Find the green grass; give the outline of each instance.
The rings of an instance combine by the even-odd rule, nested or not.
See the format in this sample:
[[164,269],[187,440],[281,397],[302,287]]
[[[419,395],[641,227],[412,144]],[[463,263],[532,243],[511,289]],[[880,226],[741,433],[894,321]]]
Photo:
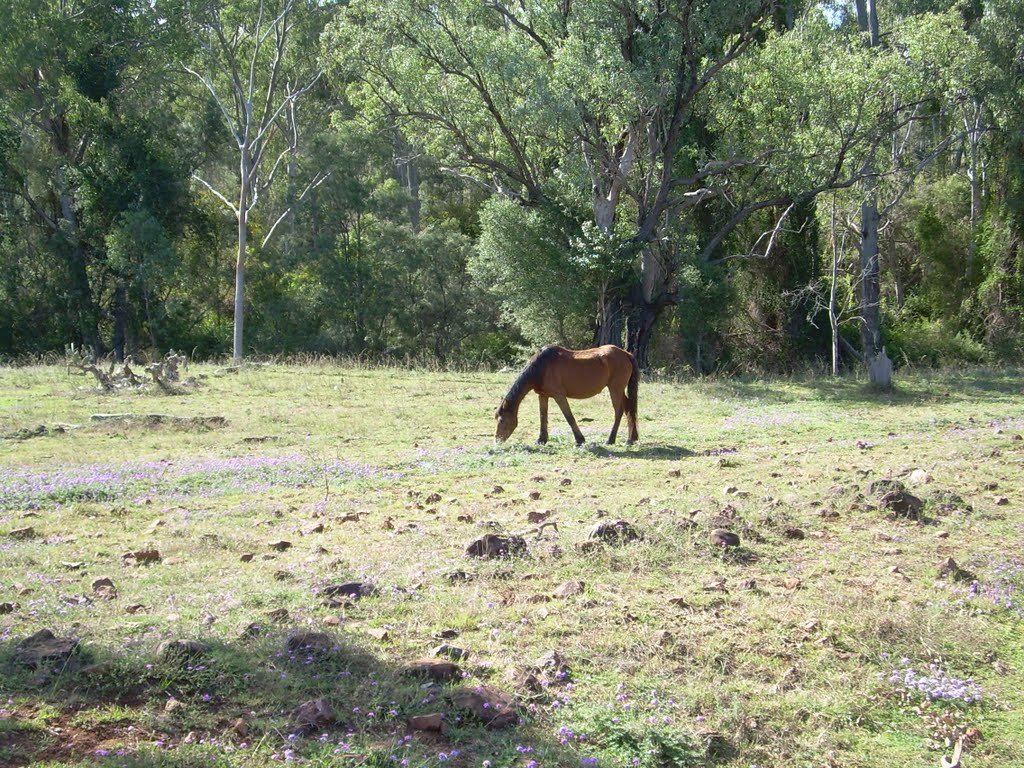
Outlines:
[[[0,599],[19,606],[0,618],[0,763],[7,765],[250,766],[295,759],[310,765],[517,766],[711,766],[938,766],[942,739],[970,732],[964,766],[1024,765],[1024,665],[1021,465],[1024,425],[1019,371],[914,372],[900,376],[895,393],[875,396],[857,379],[644,381],[640,389],[640,444],[604,446],[612,409],[604,396],[572,404],[589,444],[578,450],[556,412],[549,446],[536,446],[536,399],[526,399],[513,440],[494,447],[492,413],[512,376],[323,366],[258,366],[230,376],[199,366],[202,386],[179,397],[148,391],[103,394],[59,368],[0,369],[0,436],[45,425],[44,437],[0,440]],[[522,722],[508,731],[489,731],[451,708],[447,690],[465,683],[492,685],[519,696]],[[465,545],[488,530],[524,531],[529,512],[544,509],[558,524],[521,559],[484,563],[466,557]],[[980,685],[981,701],[929,701],[889,681],[902,661]],[[82,639],[76,661],[43,675],[13,663],[17,643],[41,628]],[[430,653],[443,629],[459,630],[448,643],[470,650],[462,681],[434,688],[404,674],[405,663]],[[931,482],[909,489],[925,500],[924,521],[890,517],[866,490],[872,479],[907,479],[914,469],[927,470]],[[575,546],[604,517],[630,520],[644,535],[639,542],[580,553]],[[94,412],[226,417],[223,428],[91,422]],[[334,705],[339,723],[308,735],[297,735],[290,714],[299,703],[321,696]],[[555,649],[566,659],[568,675],[550,673],[539,691],[523,687],[521,669]],[[169,637],[203,640],[210,652],[183,665],[159,659],[155,648]],[[372,580],[379,594],[341,607],[324,604],[325,585]],[[329,633],[337,648],[321,658],[288,651],[287,639],[300,629]],[[434,711],[447,716],[442,734],[407,733],[407,717]],[[707,540],[713,527],[729,527],[743,538],[739,551],[717,551]],[[951,555],[978,583],[939,580],[939,564]],[[545,600],[567,579],[586,583],[578,597]],[[126,565],[124,553],[157,548],[160,563]],[[114,579],[116,598],[93,596],[91,583],[101,575]],[[452,582],[446,575],[461,569],[476,578]],[[35,535],[16,539],[9,532],[27,525]]]

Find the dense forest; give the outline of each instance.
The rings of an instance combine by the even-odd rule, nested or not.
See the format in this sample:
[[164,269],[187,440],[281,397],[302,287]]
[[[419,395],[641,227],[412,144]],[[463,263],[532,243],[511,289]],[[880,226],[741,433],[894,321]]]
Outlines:
[[887,354],[896,366],[1019,360],[1024,346],[1024,4],[1019,0],[802,2],[798,0],[530,0],[7,0],[0,35],[0,357],[22,360],[73,344],[112,359],[184,349],[199,356],[307,353],[466,364],[506,362],[543,343],[620,343],[648,366],[707,372],[850,369]]

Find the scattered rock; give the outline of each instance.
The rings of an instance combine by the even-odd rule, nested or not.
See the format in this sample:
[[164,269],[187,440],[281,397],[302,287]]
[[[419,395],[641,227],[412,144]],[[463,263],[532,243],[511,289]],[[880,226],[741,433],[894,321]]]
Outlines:
[[302,533],[305,535],[313,535],[322,533],[325,531],[325,527],[323,523],[319,523],[307,529]]
[[563,599],[575,596],[583,593],[585,586],[584,582],[580,581],[566,581],[558,586],[553,593],[553,597]]
[[534,664],[534,669],[541,672],[556,676],[560,679],[567,679],[570,674],[570,667],[567,661],[562,654],[555,650],[547,652],[538,658]]
[[245,553],[240,556],[240,561],[244,563],[251,562],[255,557],[254,553]]
[[408,718],[408,725],[411,730],[424,731],[442,731],[444,716],[440,713],[431,713],[431,714],[412,716]]
[[23,540],[36,538],[37,534],[34,528],[29,526],[27,526],[10,531],[9,536],[10,538]]
[[736,534],[727,530],[718,528],[712,531],[710,535],[710,541],[712,545],[722,547],[735,547],[740,545],[740,537]]
[[523,555],[527,552],[526,541],[522,537],[513,535],[500,535],[488,533],[467,545],[466,554],[471,557],[486,559],[493,559]]
[[79,561],[70,562],[66,561],[61,561],[61,566],[69,570],[75,571],[83,568],[86,563]]
[[236,735],[243,739],[247,738],[250,732],[249,724],[242,718],[237,718],[232,723],[232,728]]
[[948,578],[957,581],[964,581],[969,582],[975,580],[975,574],[960,567],[951,556],[941,563],[938,568],[938,573],[940,578]]
[[124,553],[121,557],[124,565],[129,566],[149,565],[161,561],[161,555],[159,551],[154,549],[147,549]]
[[656,630],[652,635],[652,640],[655,645],[659,647],[666,647],[672,645],[674,642],[674,636],[670,631],[662,629],[663,630]]
[[708,592],[728,592],[726,577],[719,576],[708,581],[702,585],[702,590]]
[[431,658],[418,659],[408,663],[405,668],[406,673],[414,676],[427,678],[435,682],[443,682],[452,680],[461,675],[461,670],[455,663]]
[[923,485],[931,482],[932,478],[928,472],[922,469],[915,469],[910,475],[908,479],[910,485],[914,486]]
[[748,590],[748,591],[757,589],[757,581],[752,578],[748,578],[740,581],[738,585],[740,589]]
[[112,599],[117,597],[117,591],[113,581],[108,577],[102,577],[95,579],[92,583],[92,591],[98,596],[105,599]]
[[936,532],[935,537],[939,539],[948,539],[950,535],[948,531],[944,530],[939,530],[941,531]]
[[488,729],[501,729],[514,725],[518,722],[518,716],[515,709],[515,702],[511,695],[491,686],[484,685],[457,689],[449,695],[453,706],[466,712],[473,717],[483,722]]
[[569,478],[564,478],[560,480],[559,485],[562,487],[567,487],[571,485],[573,481]]
[[386,641],[390,639],[390,634],[388,630],[384,628],[374,627],[365,629],[366,634],[371,637],[380,642]]
[[866,495],[871,496],[878,496],[893,491],[904,491],[905,487],[902,481],[884,478],[875,480],[868,484],[866,491]]
[[125,607],[125,612],[132,615],[144,613],[148,612],[148,607],[143,604],[133,604]]
[[589,539],[611,544],[621,544],[641,539],[641,535],[632,524],[624,520],[608,520],[599,522],[590,530]]
[[575,543],[574,548],[579,554],[587,554],[595,552],[601,548],[601,542],[596,540],[588,540]]
[[788,590],[794,590],[798,588],[802,585],[802,580],[797,577],[789,577],[783,580],[783,586]]
[[12,613],[17,610],[20,606],[16,603],[8,602],[2,602],[0,605],[0,615],[8,614]]
[[783,530],[783,537],[787,539],[796,540],[801,540],[805,539],[806,535],[802,529],[794,527],[790,527]]
[[268,546],[275,551],[282,552],[292,547],[291,542],[285,540],[281,540],[276,542],[270,543]]
[[169,639],[160,643],[156,650],[157,655],[165,661],[180,662],[207,654],[210,650],[210,646],[202,641],[187,639]]
[[171,697],[166,702],[164,708],[164,712],[171,713],[183,709],[185,706],[183,702],[175,698]]
[[293,653],[302,653],[310,655],[326,655],[336,650],[336,644],[333,637],[325,633],[304,630],[300,630],[289,636],[286,642],[286,649]]
[[460,635],[459,630],[452,628],[448,629],[442,630],[433,635],[434,638],[439,640],[452,639]]
[[527,514],[527,521],[531,523],[540,523],[548,519],[552,514],[550,510],[543,509],[541,510],[536,510],[532,511]]
[[452,661],[467,660],[471,653],[467,650],[446,644],[441,644],[433,649],[432,654],[436,657],[444,657],[454,660]]
[[892,514],[913,519],[919,518],[924,505],[921,499],[905,491],[899,490],[886,492],[879,501],[879,506],[890,511]]
[[333,725],[336,721],[335,713],[331,705],[325,700],[321,698],[307,701],[299,705],[292,713],[292,719],[297,726],[304,731],[319,730]]
[[374,584],[367,582],[350,582],[336,585],[329,585],[322,590],[323,594],[329,597],[344,597],[354,600],[377,595],[378,591]]
[[45,664],[61,664],[67,661],[79,648],[79,640],[75,638],[58,638],[48,629],[42,629],[18,643],[15,649],[14,662],[31,669],[36,669]]
[[288,609],[281,607],[279,608],[267,611],[264,615],[271,621],[278,623],[282,623],[288,620],[290,615]]
[[552,600],[552,596],[541,594],[536,594],[527,598],[526,602],[530,604],[541,604],[553,601]]
[[471,581],[475,579],[475,574],[471,574],[461,570],[445,574],[445,578],[451,583],[462,581]]
[[1004,496],[997,496],[994,500],[995,506],[1005,506],[1009,505],[1009,501],[1008,497]]

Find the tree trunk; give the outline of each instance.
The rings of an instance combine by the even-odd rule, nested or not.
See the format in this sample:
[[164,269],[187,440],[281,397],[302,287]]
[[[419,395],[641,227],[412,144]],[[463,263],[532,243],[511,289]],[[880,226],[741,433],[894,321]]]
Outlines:
[[233,345],[233,361],[236,365],[242,362],[244,352],[243,341],[244,321],[245,265],[247,252],[249,195],[251,180],[251,172],[248,147],[244,147],[241,154],[240,173],[240,189],[238,213],[238,242],[235,277]]
[[872,47],[878,46],[880,40],[878,14],[877,16],[877,0],[866,0],[867,30],[869,34],[869,45]]
[[597,324],[594,335],[594,346],[601,346],[607,344],[612,344],[622,347],[624,316],[623,300],[618,296],[612,295],[606,286],[599,297]]
[[653,332],[662,309],[657,305],[645,301],[641,301],[632,305],[629,319],[627,333],[627,344],[626,349],[633,354],[641,368],[647,368],[649,364],[650,343],[653,337]]
[[974,113],[970,119],[965,118],[965,126],[967,134],[969,153],[969,166],[967,172],[971,187],[970,229],[971,235],[967,257],[967,270],[968,278],[973,280],[974,265],[977,247],[977,232],[982,213],[983,197],[981,162],[981,133],[982,107],[980,102],[974,101]]
[[882,346],[880,300],[880,279],[878,237],[879,218],[876,193],[872,190],[868,198],[862,205],[862,223],[860,257],[861,279],[861,334],[865,357],[872,385],[883,390],[890,390],[892,369]]
[[69,294],[72,301],[71,309],[74,323],[80,334],[82,343],[90,348],[94,360],[103,355],[104,351],[99,331],[99,311],[94,301],[88,277],[86,252],[82,246],[73,197],[66,184],[63,166],[56,169],[56,179],[58,187],[62,218],[64,225],[61,229],[68,242],[69,250],[68,266],[71,284]]
[[419,232],[421,219],[420,181],[418,168],[413,157],[412,149],[405,139],[400,128],[393,124],[394,173],[397,180],[407,192],[409,196],[408,211],[410,225],[414,232]]
[[113,318],[114,324],[112,343],[114,357],[116,362],[123,363],[126,356],[127,289],[123,284],[119,284],[115,289],[114,296]]
[[[866,169],[868,178],[866,196],[861,209],[862,220],[860,258],[861,280],[861,333],[865,359],[872,385],[883,390],[891,389],[892,366],[882,346],[881,330],[879,245],[878,238],[879,222],[876,183],[871,174],[873,170],[869,165]],[[876,0],[865,0],[857,3],[858,21],[862,31],[865,27],[869,34],[868,47],[876,47],[879,43],[879,30]]]

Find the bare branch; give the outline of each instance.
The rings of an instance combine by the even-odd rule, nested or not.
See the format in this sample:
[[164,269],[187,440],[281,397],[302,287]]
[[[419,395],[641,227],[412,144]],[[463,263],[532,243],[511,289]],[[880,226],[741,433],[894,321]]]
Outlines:
[[239,147],[242,147],[242,139],[226,107],[222,101],[211,81],[204,75],[184,64],[183,69],[197,78],[207,89],[214,99],[224,118],[226,124]]
[[238,208],[227,198],[210,184],[196,174],[192,174],[192,178],[201,184],[216,197],[224,203],[234,214],[237,218],[239,214]]
[[273,235],[279,224],[285,220],[298,204],[302,202],[309,193],[321,185],[331,176],[332,172],[323,173],[318,172],[298,197],[293,205],[287,207],[275,221],[261,243],[261,247],[265,247]]

